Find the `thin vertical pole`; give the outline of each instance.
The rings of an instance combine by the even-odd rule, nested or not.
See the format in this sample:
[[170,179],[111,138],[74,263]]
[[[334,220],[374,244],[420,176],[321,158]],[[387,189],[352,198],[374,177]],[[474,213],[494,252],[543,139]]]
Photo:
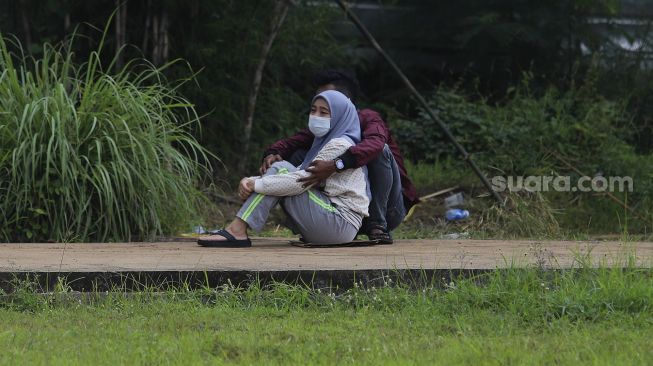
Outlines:
[[390,65],[409,90],[410,90],[430,117],[439,127],[462,156],[463,160],[466,161],[488,190],[499,203],[503,205],[503,201],[496,191],[492,188],[491,184],[472,159],[469,153],[457,141],[451,133],[446,124],[442,122],[429,106],[426,100],[417,90],[410,81],[396,64],[378,43],[376,40],[359,19],[342,0],[334,0],[345,12],[347,16],[372,45]]

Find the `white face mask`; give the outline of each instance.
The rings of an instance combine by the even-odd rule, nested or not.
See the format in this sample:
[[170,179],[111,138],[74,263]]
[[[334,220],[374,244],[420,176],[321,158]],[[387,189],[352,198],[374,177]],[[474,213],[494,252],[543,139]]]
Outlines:
[[330,123],[331,119],[327,117],[320,117],[312,115],[309,115],[309,130],[317,137],[321,137],[325,135],[329,132],[330,128]]

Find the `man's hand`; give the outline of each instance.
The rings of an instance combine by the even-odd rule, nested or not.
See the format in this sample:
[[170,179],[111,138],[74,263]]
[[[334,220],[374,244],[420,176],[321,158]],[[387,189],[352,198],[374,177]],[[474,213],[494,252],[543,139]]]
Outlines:
[[264,158],[264,160],[259,170],[259,171],[261,175],[265,174],[272,164],[278,161],[282,161],[283,159],[282,155],[276,154],[270,154]]
[[244,178],[240,181],[239,185],[238,192],[240,198],[244,201],[254,192],[254,180],[253,180],[249,178]]
[[298,182],[304,182],[303,186],[304,188],[315,185],[322,181],[324,181],[336,172],[336,168],[335,161],[316,160],[311,162],[309,166],[305,170],[312,174],[308,177],[298,179]]

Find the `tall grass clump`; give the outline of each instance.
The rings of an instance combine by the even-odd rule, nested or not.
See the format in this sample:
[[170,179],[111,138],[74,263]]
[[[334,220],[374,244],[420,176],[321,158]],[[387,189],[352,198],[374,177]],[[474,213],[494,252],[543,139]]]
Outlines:
[[195,188],[198,181],[210,171],[206,152],[189,132],[199,120],[192,104],[176,93],[177,86],[168,86],[161,76],[162,69],[146,64],[129,63],[125,68],[112,72],[112,65],[103,70],[100,54],[102,47],[90,54],[85,62],[76,65],[73,52],[64,45],[44,44],[42,55],[37,58],[25,56],[21,44],[0,37],[0,198],[0,241],[40,241],[44,240],[107,241],[146,240],[160,234],[173,231],[193,218],[201,196]]

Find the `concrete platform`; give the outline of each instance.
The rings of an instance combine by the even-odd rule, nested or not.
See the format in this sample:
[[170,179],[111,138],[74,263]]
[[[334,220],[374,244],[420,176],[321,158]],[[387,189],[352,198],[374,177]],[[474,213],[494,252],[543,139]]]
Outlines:
[[148,243],[86,243],[0,244],[0,287],[10,291],[17,279],[36,278],[43,287],[50,287],[62,276],[74,288],[82,290],[93,288],[100,290],[110,287],[140,284],[158,285],[164,282],[209,282],[214,285],[227,281],[242,282],[258,278],[282,280],[292,279],[344,286],[353,283],[355,277],[371,280],[392,272],[413,275],[417,273],[436,274],[485,271],[511,267],[523,267],[534,266],[553,269],[579,267],[581,263],[622,267],[631,259],[639,266],[650,268],[653,263],[653,242],[615,242],[457,240],[401,240],[392,245],[380,245],[368,247],[300,248],[289,245],[287,238],[253,238],[253,248],[241,249],[209,248],[198,247],[193,241],[183,241]]

